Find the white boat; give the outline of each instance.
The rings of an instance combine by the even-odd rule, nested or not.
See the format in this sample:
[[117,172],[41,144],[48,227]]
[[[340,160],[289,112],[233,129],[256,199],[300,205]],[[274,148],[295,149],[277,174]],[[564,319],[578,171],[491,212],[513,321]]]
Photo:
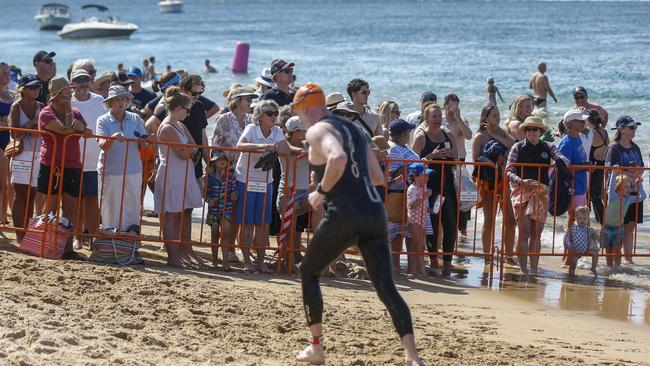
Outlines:
[[181,0],[159,0],[158,3],[159,9],[161,13],[179,13],[183,11],[183,1]]
[[82,6],[82,10],[90,9],[94,9],[107,14],[105,19],[101,19],[94,17],[87,19],[82,18],[80,22],[66,24],[58,34],[61,38],[74,39],[107,38],[105,37],[129,37],[134,31],[138,30],[138,26],[134,24],[120,21],[112,15],[107,7],[100,5],[89,4]]
[[56,3],[48,3],[42,5],[34,19],[39,23],[40,30],[58,30],[62,29],[64,25],[70,22],[70,17],[69,8],[67,5]]

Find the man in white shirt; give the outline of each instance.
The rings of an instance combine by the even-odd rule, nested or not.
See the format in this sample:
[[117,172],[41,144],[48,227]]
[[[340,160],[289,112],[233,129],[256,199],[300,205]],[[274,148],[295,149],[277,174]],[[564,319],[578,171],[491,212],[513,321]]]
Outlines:
[[[100,150],[98,142],[95,138],[83,138],[79,140],[80,150],[82,154],[83,169],[81,203],[82,210],[77,223],[79,229],[83,229],[91,235],[96,232],[99,226],[99,219],[100,215],[98,201],[98,175],[97,168]],[[97,128],[97,119],[106,112],[103,102],[103,97],[90,91],[90,87],[92,82],[92,77],[84,68],[72,69],[71,76],[71,80],[73,88],[72,107],[77,108],[83,116],[88,128],[95,132]],[[83,237],[76,237],[73,244],[76,249],[80,249],[83,241]]]
[[378,136],[383,136],[383,127],[380,121],[378,114],[371,110],[371,108],[367,105],[370,92],[369,85],[366,81],[356,78],[348,82],[347,91],[352,101],[354,110],[358,112],[360,116],[361,124],[363,128],[371,137]]

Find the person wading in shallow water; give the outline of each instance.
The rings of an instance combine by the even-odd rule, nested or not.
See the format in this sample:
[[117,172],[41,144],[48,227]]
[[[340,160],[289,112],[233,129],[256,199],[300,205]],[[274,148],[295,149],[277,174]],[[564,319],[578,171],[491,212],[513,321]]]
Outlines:
[[326,107],[325,95],[319,86],[309,83],[297,90],[292,107],[293,111],[308,128],[306,137],[309,145],[309,161],[313,166],[318,184],[316,190],[309,195],[309,202],[316,211],[326,205],[325,216],[316,229],[300,266],[303,300],[310,332],[310,345],[300,352],[293,352],[296,361],[323,365],[325,358],[323,344],[322,321],[323,303],[319,283],[320,274],[351,245],[358,245],[366,265],[369,276],[381,301],[385,304],[405,349],[405,365],[423,365],[417,353],[409,308],[396,289],[392,275],[391,257],[387,232],[387,219],[383,204],[375,186],[383,184],[383,175],[375,155],[370,149],[359,129],[343,119],[329,113]]

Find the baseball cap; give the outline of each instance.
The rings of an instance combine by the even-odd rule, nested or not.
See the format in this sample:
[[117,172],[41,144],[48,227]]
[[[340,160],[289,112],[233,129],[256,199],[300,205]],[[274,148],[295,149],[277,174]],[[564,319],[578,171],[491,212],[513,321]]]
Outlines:
[[20,78],[18,82],[19,87],[27,87],[38,84],[40,84],[43,82],[35,75],[31,74],[27,74]]
[[629,127],[641,125],[641,123],[640,122],[636,122],[633,118],[627,115],[623,115],[617,119],[615,126],[612,130],[615,130],[619,128],[625,127]]
[[576,120],[581,121],[585,121],[589,118],[589,114],[588,112],[575,109],[574,109],[567,111],[564,115],[563,120],[565,124],[568,122]]
[[134,66],[130,66],[126,74],[128,76],[135,76],[140,78],[144,75],[143,74],[140,68]]
[[413,163],[409,165],[409,172],[414,174],[421,175],[424,173],[429,174],[433,172],[433,170],[425,167],[423,163]]
[[391,135],[396,135],[401,133],[407,130],[411,130],[416,128],[416,125],[407,122],[407,121],[398,118],[390,122],[389,126],[389,130]]
[[583,86],[576,86],[572,91],[572,96],[574,96],[579,93],[584,94],[585,97],[588,97],[588,94],[586,90]]
[[289,118],[285,124],[287,132],[291,132],[299,130],[306,131],[307,129],[297,116],[292,116],[294,117]]
[[79,68],[78,69],[74,69],[71,73],[70,81],[73,81],[79,77],[84,76],[88,78],[89,80],[91,79],[90,75],[86,70]]
[[33,58],[33,62],[34,66],[37,62],[43,61],[48,58],[52,58],[56,56],[56,52],[48,52],[43,50],[39,50],[34,56]]
[[295,66],[295,64],[293,63],[288,63],[285,61],[281,59],[276,59],[272,61],[271,70],[271,75],[274,75],[279,72]]
[[435,101],[433,102],[437,101],[437,95],[431,91],[426,91],[422,93],[420,100],[420,102]]

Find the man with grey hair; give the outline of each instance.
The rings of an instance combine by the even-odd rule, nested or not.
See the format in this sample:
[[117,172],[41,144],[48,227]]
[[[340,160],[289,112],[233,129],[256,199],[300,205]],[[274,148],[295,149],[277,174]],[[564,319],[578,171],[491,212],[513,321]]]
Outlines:
[[[83,138],[79,140],[83,168],[82,172],[81,213],[78,222],[80,226],[79,229],[92,235],[99,228],[98,177],[97,169],[100,151],[99,144],[95,138]],[[86,122],[88,128],[93,131],[97,131],[97,121],[99,117],[106,113],[104,105],[104,98],[100,95],[91,92],[90,88],[93,78],[86,69],[95,70],[92,64],[74,62],[70,78],[73,91],[71,103],[73,108],[77,108]],[[74,249],[81,249],[84,237],[76,237],[73,243]]]
[[88,74],[90,78],[90,83],[92,84],[95,80],[96,75],[97,71],[94,66],[93,61],[93,60],[89,58],[84,58],[86,59],[79,59],[75,60],[72,66],[71,70],[81,69],[85,70]]

